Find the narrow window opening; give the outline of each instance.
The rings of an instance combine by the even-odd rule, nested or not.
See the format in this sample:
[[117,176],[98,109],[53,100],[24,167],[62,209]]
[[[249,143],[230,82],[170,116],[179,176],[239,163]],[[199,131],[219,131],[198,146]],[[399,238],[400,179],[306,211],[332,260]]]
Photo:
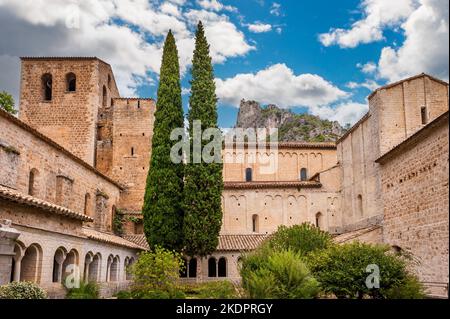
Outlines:
[[67,86],[66,90],[69,92],[75,92],[76,90],[76,75],[73,73],[68,73],[66,76],[66,86]]
[[307,170],[306,168],[302,168],[300,172],[300,180],[303,181],[307,181]]
[[42,76],[42,81],[43,97],[45,101],[51,101],[52,99],[52,75],[47,73]]
[[251,168],[247,168],[246,171],[246,182],[252,182],[252,170]]
[[428,118],[427,109],[426,107],[422,107],[421,110],[421,116],[422,124],[425,125],[428,123]]

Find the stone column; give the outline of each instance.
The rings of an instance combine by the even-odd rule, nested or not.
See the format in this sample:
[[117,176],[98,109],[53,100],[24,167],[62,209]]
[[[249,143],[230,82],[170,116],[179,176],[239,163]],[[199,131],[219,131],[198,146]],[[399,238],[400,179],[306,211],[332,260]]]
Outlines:
[[1,220],[0,223],[0,285],[6,284],[10,282],[10,277],[12,269],[12,260],[15,255],[14,248],[15,244],[15,240],[20,236],[20,232],[15,229],[11,227],[11,220]]

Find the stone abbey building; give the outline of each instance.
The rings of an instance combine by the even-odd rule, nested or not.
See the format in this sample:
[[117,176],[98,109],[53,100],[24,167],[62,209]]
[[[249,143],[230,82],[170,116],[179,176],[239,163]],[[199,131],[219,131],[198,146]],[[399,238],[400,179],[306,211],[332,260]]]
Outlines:
[[[97,58],[22,57],[20,107],[18,119],[0,109],[0,285],[17,279],[37,282],[47,290],[52,297],[62,297],[65,291],[61,284],[68,275],[100,282],[103,296],[108,296],[130,284],[127,268],[142,250],[149,249],[143,234],[141,209],[150,159],[155,100],[120,98],[111,67]],[[415,263],[415,271],[432,296],[448,297],[449,199],[448,172],[448,83],[422,74],[378,89],[369,96],[369,112],[336,143],[281,143],[262,152],[247,145],[242,150],[226,146],[223,151],[224,162],[223,223],[217,251],[207,258],[187,258],[185,281],[229,279],[239,281],[238,262],[240,254],[255,248],[281,225],[292,225],[309,222],[333,234],[338,242],[357,240],[374,243],[386,243],[395,249],[412,253]],[[123,215],[123,235],[119,236],[113,232],[117,214]],[[270,160],[277,162],[275,170],[268,173],[262,167]]]

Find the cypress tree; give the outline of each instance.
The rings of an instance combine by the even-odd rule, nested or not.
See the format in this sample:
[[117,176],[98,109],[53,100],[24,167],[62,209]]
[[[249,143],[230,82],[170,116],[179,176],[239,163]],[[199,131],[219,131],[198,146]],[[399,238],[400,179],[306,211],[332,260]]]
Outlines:
[[167,249],[178,250],[182,249],[182,231],[183,221],[182,200],[184,167],[183,163],[173,163],[170,156],[171,148],[178,141],[171,141],[170,137],[172,130],[184,127],[184,115],[182,105],[181,88],[178,53],[173,33],[169,31],[164,45],[156,107],[150,169],[148,174],[143,209],[145,235],[151,248],[157,245]]
[[[209,52],[209,45],[205,36],[204,27],[200,21],[196,34],[196,41],[192,67],[190,106],[188,117],[189,125],[190,153],[188,162],[185,168],[184,203],[184,224],[183,228],[185,251],[188,255],[206,256],[217,249],[219,234],[222,222],[222,213],[221,196],[223,189],[222,171],[223,167],[221,162],[205,163],[202,159],[200,164],[192,162],[195,156],[201,155],[204,146],[213,140],[201,141],[202,149],[197,149],[193,144],[193,123],[197,120],[201,121],[201,131],[211,128],[218,128],[217,121],[217,102],[212,62]],[[219,154],[221,151],[221,141],[216,140]]]

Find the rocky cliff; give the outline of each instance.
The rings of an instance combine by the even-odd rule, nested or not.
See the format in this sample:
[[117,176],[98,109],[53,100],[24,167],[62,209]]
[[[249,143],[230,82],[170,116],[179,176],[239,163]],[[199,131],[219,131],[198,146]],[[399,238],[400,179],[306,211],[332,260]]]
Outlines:
[[242,100],[239,111],[236,127],[241,128],[266,128],[267,130],[278,127],[279,141],[292,142],[333,142],[340,138],[346,131],[339,123],[320,119],[319,117],[307,114],[295,114],[290,111],[281,109],[274,105],[269,105],[263,108],[258,102]]

